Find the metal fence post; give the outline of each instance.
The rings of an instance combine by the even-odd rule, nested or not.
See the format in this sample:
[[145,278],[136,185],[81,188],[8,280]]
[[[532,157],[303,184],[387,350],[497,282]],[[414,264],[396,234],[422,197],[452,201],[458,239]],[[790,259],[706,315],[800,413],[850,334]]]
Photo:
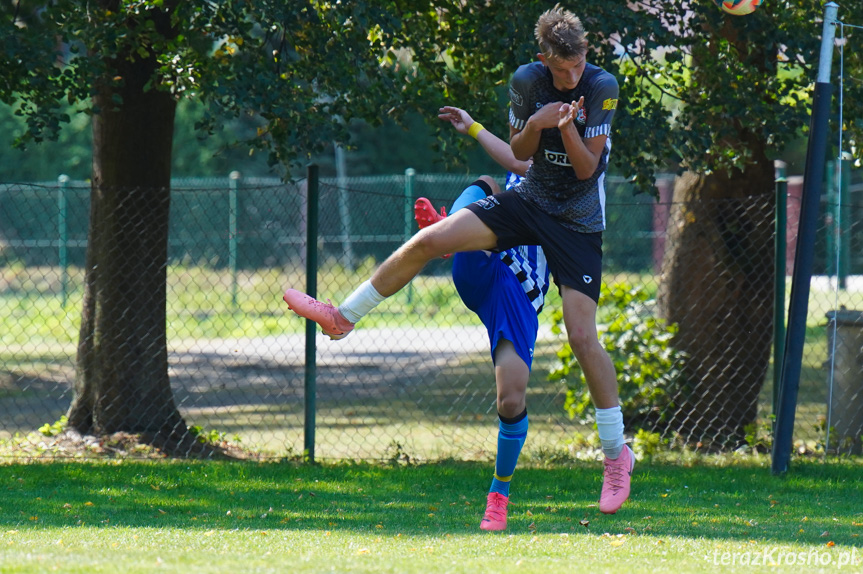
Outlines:
[[404,240],[406,241],[410,238],[412,231],[413,220],[411,211],[414,188],[414,181],[416,173],[415,169],[411,168],[405,169],[404,202]]
[[773,445],[771,470],[774,475],[787,473],[790,463],[794,424],[802,365],[814,254],[814,246],[817,230],[817,220],[823,184],[832,88],[830,80],[838,6],[834,1],[824,5],[824,12],[818,73],[813,96],[810,127],[805,166],[805,178],[802,193],[794,267],[789,305],[785,352],[783,359],[780,391]]
[[61,276],[61,303],[63,308],[66,307],[68,296],[68,225],[67,221],[68,213],[68,200],[67,196],[68,184],[70,179],[66,174],[58,176],[58,249],[59,265]]
[[[304,460],[314,463],[315,458],[316,381],[316,338],[317,324],[307,318],[306,322],[305,341],[304,420]],[[306,274],[307,280],[306,291],[309,296],[317,299],[318,243],[319,172],[317,164],[308,164],[307,169],[307,228],[306,247],[307,251],[306,266]]]
[[836,266],[837,256],[838,237],[839,231],[837,226],[838,220],[838,182],[836,177],[837,163],[831,160],[826,162],[825,177],[825,222],[825,259],[824,274],[829,280],[835,277],[838,281],[838,270]]
[[839,251],[838,272],[839,287],[847,290],[847,280],[850,268],[850,261],[851,215],[849,191],[851,175],[851,163],[848,159],[842,158],[836,162],[838,166],[838,203],[837,207],[838,221],[838,247]]
[[335,143],[335,156],[337,176],[339,213],[343,231],[341,236],[343,247],[343,264],[346,270],[354,271],[354,259],[352,246],[351,229],[351,224],[348,195],[346,170],[346,163],[344,150],[341,145]]
[[[411,238],[413,227],[413,216],[412,211],[414,191],[414,183],[416,172],[414,168],[406,168],[405,173],[404,198],[404,242]],[[411,281],[407,286],[406,292],[408,305],[412,303],[413,293],[413,286]]]
[[773,424],[775,428],[775,418],[779,404],[779,392],[781,381],[781,366],[784,355],[785,337],[785,304],[786,282],[786,245],[787,211],[787,180],[785,166],[777,167],[777,176],[775,184],[776,194],[775,217],[775,273],[774,296],[774,327],[773,378],[772,401]]
[[237,275],[238,227],[238,197],[241,175],[239,171],[232,171],[229,175],[229,264],[231,275],[231,300],[232,308],[236,310],[237,304],[237,292],[238,288]]
[[828,277],[835,277],[839,289],[846,289],[849,263],[850,236],[850,212],[848,202],[846,197],[850,183],[850,172],[846,160],[837,160],[828,161],[826,172],[826,194],[827,198],[826,215],[826,259],[825,272]]

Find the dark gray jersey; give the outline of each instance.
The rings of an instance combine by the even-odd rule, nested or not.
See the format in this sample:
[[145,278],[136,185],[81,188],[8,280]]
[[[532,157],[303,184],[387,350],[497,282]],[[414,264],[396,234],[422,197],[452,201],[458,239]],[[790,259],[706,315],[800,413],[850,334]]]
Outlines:
[[584,73],[574,90],[562,92],[554,87],[551,72],[540,62],[534,62],[519,67],[513,76],[510,86],[510,123],[517,130],[523,129],[529,117],[547,103],[558,102],[570,103],[584,97],[584,105],[575,120],[578,132],[584,139],[606,134],[608,139],[595,172],[589,179],[578,179],[567,155],[559,128],[543,129],[539,147],[533,158],[533,164],[516,190],[522,197],[556,218],[565,226],[575,231],[587,233],[599,232],[605,230],[605,177],[611,145],[611,124],[618,99],[618,83],[613,75],[594,65],[586,64]]

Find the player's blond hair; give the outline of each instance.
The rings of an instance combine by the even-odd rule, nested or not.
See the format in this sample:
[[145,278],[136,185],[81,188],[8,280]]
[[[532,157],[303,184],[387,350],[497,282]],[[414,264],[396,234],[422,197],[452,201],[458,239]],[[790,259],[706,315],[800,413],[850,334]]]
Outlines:
[[548,10],[539,17],[535,29],[535,36],[542,54],[547,58],[570,60],[585,55],[587,50],[587,42],[586,33],[580,19],[571,12],[557,4],[554,8]]

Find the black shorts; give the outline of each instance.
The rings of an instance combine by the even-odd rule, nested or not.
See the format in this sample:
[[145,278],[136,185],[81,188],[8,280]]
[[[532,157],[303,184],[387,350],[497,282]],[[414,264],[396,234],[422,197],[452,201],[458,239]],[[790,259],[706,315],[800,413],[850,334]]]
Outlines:
[[567,286],[587,295],[598,303],[601,282],[602,232],[590,233],[580,233],[564,227],[558,220],[544,212],[528,201],[521,198],[515,191],[509,190],[480,200],[465,207],[481,219],[497,236],[497,247],[492,251],[500,251],[521,245],[540,245],[545,253],[550,271],[557,287]]

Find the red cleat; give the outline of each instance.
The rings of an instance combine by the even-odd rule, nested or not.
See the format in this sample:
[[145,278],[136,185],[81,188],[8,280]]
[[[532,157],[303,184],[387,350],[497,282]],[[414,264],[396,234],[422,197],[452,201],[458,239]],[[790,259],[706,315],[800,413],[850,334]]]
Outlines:
[[446,209],[442,206],[439,215],[435,210],[429,200],[423,197],[419,197],[414,204],[415,218],[420,229],[422,229],[440,221],[447,217]]
[[[423,229],[440,221],[447,217],[446,208],[442,206],[439,214],[437,213],[431,203],[427,198],[421,197],[416,200],[414,207],[415,219],[420,229]],[[447,254],[441,257],[445,259],[452,256],[452,254]]]

